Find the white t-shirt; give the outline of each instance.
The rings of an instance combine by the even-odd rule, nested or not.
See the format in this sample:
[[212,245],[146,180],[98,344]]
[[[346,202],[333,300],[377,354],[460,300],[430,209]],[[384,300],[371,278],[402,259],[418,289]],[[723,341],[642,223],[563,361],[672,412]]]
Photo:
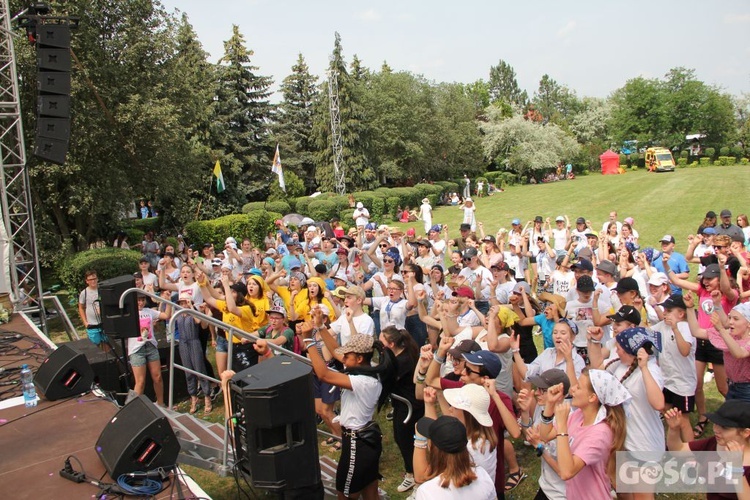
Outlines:
[[159,318],[160,313],[157,310],[149,308],[144,308],[139,311],[139,325],[140,337],[133,337],[128,339],[128,356],[132,355],[148,342],[151,342],[154,346],[158,345],[154,335],[153,328],[154,324]]
[[496,294],[496,298],[500,304],[509,304],[509,298],[517,282],[511,279],[511,280],[497,285],[495,296]]
[[[593,310],[593,299],[586,302],[582,302],[577,298],[574,300],[568,301],[566,307],[566,317],[574,322],[578,328],[578,334],[574,341],[574,345],[578,347],[587,347],[587,328],[594,325]],[[600,314],[605,315],[609,314],[610,305],[605,303],[601,299],[597,305]],[[608,334],[605,331],[605,336]]]
[[479,318],[476,314],[472,309],[468,309],[465,313],[458,315],[456,319],[459,326],[463,327],[470,326],[480,326],[481,322]]
[[147,275],[143,275],[143,282],[144,286],[148,286],[151,285],[154,289],[158,289],[158,278],[156,274],[154,273],[150,273],[150,271]]
[[504,256],[504,260],[508,265],[511,270],[514,271],[514,278],[517,280],[521,279],[525,279],[525,273],[524,273],[528,266],[528,261],[526,257],[519,257],[516,253],[512,253],[508,251],[503,252]]
[[[559,369],[567,373],[567,363],[564,358],[558,363],[556,362],[557,356],[557,351],[555,347],[544,349],[531,363],[526,365],[527,370],[526,377],[526,381],[530,377],[536,376],[550,369],[555,368]],[[573,349],[572,356],[576,377],[580,376],[580,374],[585,367],[585,362],[581,356]]]
[[[337,342],[342,346],[349,341],[352,335],[348,321],[345,315],[341,314],[330,326],[330,330],[336,333],[338,337]],[[363,313],[353,317],[353,322],[357,332],[361,334],[374,335],[375,331],[375,327],[374,322],[368,314]]]
[[91,325],[101,325],[101,315],[98,289],[93,290],[87,287],[79,294],[79,304],[84,306],[87,323]]
[[[497,455],[496,450],[490,451],[490,445],[483,439],[479,439],[477,442],[468,442],[467,448],[474,463],[477,467],[485,470],[490,478],[494,478],[496,474],[497,462]],[[498,445],[502,446],[502,442]]]
[[537,263],[537,272],[540,279],[551,279],[552,274],[555,270],[556,264],[556,258],[551,256],[546,252],[539,252],[536,257]]
[[445,255],[446,243],[442,238],[436,241],[430,240],[432,247],[431,251],[436,259],[436,264],[438,264],[445,269],[444,262]]
[[553,293],[561,296],[566,297],[570,291],[574,289],[573,285],[575,281],[575,275],[573,271],[562,272],[561,270],[557,269],[552,273],[551,279],[553,283]]
[[[660,419],[659,413],[649,404],[641,368],[636,368],[626,380],[622,383],[633,397],[626,409],[627,415],[627,427],[625,447],[628,451],[664,451],[665,437],[664,427]],[[661,370],[655,358],[651,357],[648,363],[648,368],[660,390],[664,387],[664,382]],[[620,381],[630,367],[621,362],[617,362],[606,369]]]
[[356,209],[353,213],[353,218],[355,218],[355,224],[358,226],[363,226],[367,225],[370,216],[369,212],[365,207],[360,209]]
[[475,290],[474,282],[479,279],[481,283],[480,288],[481,296],[476,298],[476,300],[482,300],[486,301],[489,300],[490,289],[490,285],[494,278],[489,270],[482,266],[480,266],[473,270],[468,267],[466,267],[459,272],[459,277],[464,277],[468,285]]
[[341,389],[341,403],[340,424],[344,427],[350,430],[357,430],[363,427],[372,420],[373,416],[382,388],[380,381],[376,378],[365,375],[349,375],[349,377],[352,389]]
[[[474,338],[472,328],[467,326],[458,332],[453,338],[453,343],[451,347],[452,348],[456,347],[461,341],[466,340],[471,340]],[[451,356],[446,356],[446,361],[441,366],[440,374],[442,378],[451,372],[452,374],[454,365],[453,365]]]
[[555,228],[551,230],[553,238],[554,243],[553,244],[555,251],[565,251],[565,246],[567,242],[567,229],[559,229]]
[[[373,284],[372,289],[372,297],[374,298],[387,296],[387,290],[383,290],[378,282],[375,278],[376,276],[380,277],[381,281],[387,286],[389,280],[385,274],[381,270],[372,276],[370,280]],[[396,280],[404,282],[403,278],[400,274],[394,273],[392,276],[391,280]]]
[[380,326],[381,330],[389,326],[394,326],[399,329],[404,329],[407,311],[407,300],[403,298],[397,302],[393,302],[387,297],[380,297],[376,298],[372,298],[372,304],[374,309],[379,310],[380,318]]
[[694,396],[697,382],[697,377],[695,365],[696,339],[691,334],[688,323],[684,321],[678,323],[677,327],[684,340],[688,342],[691,346],[689,354],[684,357],[679,351],[673,329],[662,321],[653,326],[652,331],[660,333],[662,341],[662,350],[659,356],[659,364],[664,377],[664,386],[673,393],[683,396]]
[[478,478],[470,484],[461,488],[457,488],[452,484],[447,488],[440,487],[440,477],[439,475],[422,484],[416,492],[416,500],[454,500],[462,498],[474,500],[495,500],[497,496],[494,485],[494,481],[482,467],[473,467],[472,469]]
[[177,283],[179,294],[186,293],[191,295],[194,305],[201,305],[204,301],[199,285],[195,282],[190,285],[186,285],[182,280]]

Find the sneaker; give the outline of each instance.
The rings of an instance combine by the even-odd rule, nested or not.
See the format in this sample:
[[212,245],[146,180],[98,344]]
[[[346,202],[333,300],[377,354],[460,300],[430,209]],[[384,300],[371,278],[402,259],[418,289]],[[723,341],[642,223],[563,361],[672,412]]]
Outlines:
[[407,498],[406,500],[416,500],[416,494],[418,490],[419,486],[415,486],[417,487],[414,487],[411,493]]
[[704,384],[708,384],[710,382],[714,379],[714,373],[709,371],[710,372],[706,372],[703,379],[704,380]]
[[405,492],[409,490],[414,487],[416,483],[414,479],[413,475],[405,475],[404,479],[401,484],[397,487],[397,491],[400,492]]

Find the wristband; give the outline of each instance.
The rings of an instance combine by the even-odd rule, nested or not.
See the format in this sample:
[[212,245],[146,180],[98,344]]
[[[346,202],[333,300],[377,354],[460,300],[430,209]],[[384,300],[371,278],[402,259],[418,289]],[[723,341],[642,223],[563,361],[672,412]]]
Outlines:
[[444,357],[441,357],[436,354],[433,356],[433,360],[439,364],[444,364],[446,360]]
[[424,442],[425,443],[416,441],[414,443],[414,447],[415,449],[419,449],[426,450],[427,448],[427,444],[428,443]]
[[569,437],[569,434],[567,433],[558,433],[556,437]]
[[416,375],[420,376],[425,377],[427,372],[420,372],[422,371],[416,373],[418,374]]
[[413,438],[416,441],[421,441],[426,442],[428,438],[415,434],[414,433]]
[[589,338],[588,341],[593,344],[601,344],[603,343],[599,340],[593,339],[594,338]]
[[553,421],[554,420],[554,416],[547,417],[542,413],[540,417],[542,423],[545,424],[551,424]]
[[518,353],[520,352],[520,348],[516,348],[518,349],[511,349],[511,351],[513,354]]
[[418,375],[416,377],[416,381],[419,383],[424,383],[427,377]]
[[519,426],[523,428],[531,428],[533,424],[533,419],[530,418],[528,422],[528,424],[524,424],[522,418],[519,417],[518,422]]
[[544,452],[545,448],[544,444],[540,443],[536,446],[536,453],[537,457],[541,457]]

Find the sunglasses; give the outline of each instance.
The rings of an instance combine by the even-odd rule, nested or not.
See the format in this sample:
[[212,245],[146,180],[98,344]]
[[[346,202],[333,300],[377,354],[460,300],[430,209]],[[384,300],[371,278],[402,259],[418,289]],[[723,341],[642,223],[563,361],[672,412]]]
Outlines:
[[718,245],[713,245],[713,249],[718,250],[720,250],[726,248],[726,246]]
[[395,261],[391,259],[383,259],[383,263],[394,263]]
[[478,376],[482,376],[481,371],[475,371],[470,368],[466,365],[464,365],[463,370],[468,374],[474,374]]
[[388,248],[388,245],[386,244],[382,244],[384,245],[379,245],[380,248]]
[[473,257],[466,257],[462,258],[463,261],[466,262],[471,261]]

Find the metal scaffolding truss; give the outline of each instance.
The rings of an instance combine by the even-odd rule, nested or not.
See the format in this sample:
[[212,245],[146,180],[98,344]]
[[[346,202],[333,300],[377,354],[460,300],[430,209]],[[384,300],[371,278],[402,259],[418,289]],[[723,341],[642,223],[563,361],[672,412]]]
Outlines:
[[335,70],[328,70],[328,81],[329,99],[331,123],[331,139],[333,151],[334,172],[335,190],[340,195],[346,194],[345,175],[345,167],[342,161],[342,144],[340,120],[339,92],[338,87],[337,74]]
[[41,276],[36,241],[28,171],[26,167],[26,159],[13,38],[8,0],[0,0],[0,159],[3,221],[10,241],[9,250],[9,272],[17,310],[33,313],[37,316],[41,329],[46,332],[46,318],[42,296]]

